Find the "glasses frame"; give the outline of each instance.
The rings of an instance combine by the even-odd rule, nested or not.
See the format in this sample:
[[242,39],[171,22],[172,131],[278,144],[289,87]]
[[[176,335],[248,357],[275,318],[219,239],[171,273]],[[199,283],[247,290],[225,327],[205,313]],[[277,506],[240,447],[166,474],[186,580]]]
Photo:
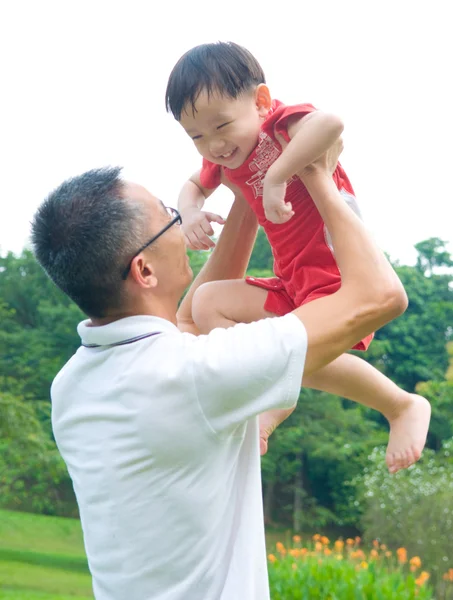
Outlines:
[[180,226],[182,223],[182,219],[180,214],[178,210],[174,208],[165,206],[167,213],[172,217],[169,223],[156,234],[147,242],[139,248],[137,252],[133,255],[124,271],[123,271],[121,276],[122,280],[126,280],[129,274],[133,260],[144,250],[154,242],[168,230],[174,225],[178,223]]

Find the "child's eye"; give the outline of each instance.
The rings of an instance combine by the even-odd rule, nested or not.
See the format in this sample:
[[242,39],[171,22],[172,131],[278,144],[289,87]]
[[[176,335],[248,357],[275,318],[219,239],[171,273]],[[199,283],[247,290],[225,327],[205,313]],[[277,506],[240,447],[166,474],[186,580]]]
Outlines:
[[194,141],[201,139],[202,136],[200,135],[195,135],[197,136],[193,136],[192,139]]
[[224,123],[217,127],[217,131],[218,130],[225,127],[226,126],[232,123],[231,121],[229,122]]

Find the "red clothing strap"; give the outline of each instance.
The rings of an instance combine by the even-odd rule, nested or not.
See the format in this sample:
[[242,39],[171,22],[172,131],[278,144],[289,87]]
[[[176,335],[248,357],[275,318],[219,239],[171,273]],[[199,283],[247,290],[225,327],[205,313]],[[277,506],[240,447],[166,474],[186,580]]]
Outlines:
[[291,106],[286,106],[276,99],[273,103],[275,109],[271,115],[267,118],[265,123],[263,126],[263,131],[273,138],[275,137],[274,131],[279,134],[289,143],[290,139],[288,133],[288,122],[289,118],[296,115],[301,118],[317,109],[311,104],[303,104]]

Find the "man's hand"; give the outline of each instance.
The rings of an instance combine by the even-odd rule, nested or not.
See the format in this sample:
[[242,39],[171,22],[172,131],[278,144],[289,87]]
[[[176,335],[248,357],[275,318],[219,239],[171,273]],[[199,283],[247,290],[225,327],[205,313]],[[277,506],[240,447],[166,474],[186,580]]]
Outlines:
[[295,406],[289,409],[277,409],[265,412],[259,415],[260,443],[260,454],[262,455],[266,454],[268,447],[268,439],[278,425],[291,415],[295,408]]
[[215,222],[222,225],[226,223],[222,217],[214,213],[201,210],[195,207],[189,207],[182,214],[182,227],[187,247],[193,250],[207,250],[216,246],[210,238],[214,233],[211,222]]
[[281,224],[290,220],[294,214],[291,203],[285,201],[285,197],[287,185],[286,182],[282,183],[273,182],[266,176],[263,182],[263,203],[266,219],[271,222],[277,224]]

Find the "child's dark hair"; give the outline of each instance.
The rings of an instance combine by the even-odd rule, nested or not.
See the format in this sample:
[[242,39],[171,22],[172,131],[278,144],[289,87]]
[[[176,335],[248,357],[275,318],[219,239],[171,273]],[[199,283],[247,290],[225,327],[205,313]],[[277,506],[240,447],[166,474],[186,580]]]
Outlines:
[[219,42],[215,43],[199,45],[186,52],[179,60],[171,72],[166,89],[166,103],[167,111],[172,113],[176,120],[180,120],[182,111],[189,104],[195,112],[195,103],[200,92],[205,89],[209,96],[216,91],[224,96],[236,98],[243,92],[249,90],[253,87],[265,82],[265,76],[259,63],[249,51],[239,45],[232,42]]

